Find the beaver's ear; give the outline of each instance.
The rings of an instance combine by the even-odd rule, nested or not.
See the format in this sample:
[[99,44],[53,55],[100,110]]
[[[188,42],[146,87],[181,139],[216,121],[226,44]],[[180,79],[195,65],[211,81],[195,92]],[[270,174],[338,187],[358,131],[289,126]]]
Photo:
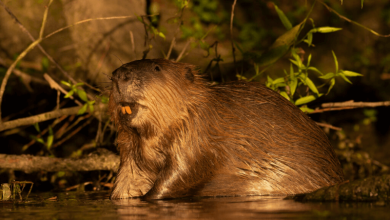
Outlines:
[[190,67],[186,67],[185,70],[185,78],[191,82],[195,81],[194,80],[194,76],[193,71]]

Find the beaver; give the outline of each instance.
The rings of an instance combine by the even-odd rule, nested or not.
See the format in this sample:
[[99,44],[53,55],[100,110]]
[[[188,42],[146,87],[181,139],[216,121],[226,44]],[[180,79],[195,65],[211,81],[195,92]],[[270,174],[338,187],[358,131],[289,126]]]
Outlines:
[[322,187],[336,184],[343,181],[343,173],[339,162],[326,135],[309,117],[293,104],[277,93],[259,83],[242,81],[211,85],[201,76],[193,65],[161,59],[145,59],[124,64],[112,73],[112,86],[109,102],[109,112],[118,130],[117,143],[120,156],[120,166],[111,195],[111,199],[138,197],[145,199],[163,199],[196,196],[236,196],[259,195],[290,195],[310,192]]

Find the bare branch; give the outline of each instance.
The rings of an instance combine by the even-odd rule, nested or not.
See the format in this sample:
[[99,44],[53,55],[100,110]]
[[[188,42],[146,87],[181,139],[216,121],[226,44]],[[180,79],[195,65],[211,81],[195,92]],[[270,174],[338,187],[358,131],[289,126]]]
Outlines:
[[81,107],[77,106],[78,107],[74,107],[57,110],[52,111],[33,116],[28,117],[14,120],[5,122],[1,125],[0,130],[1,131],[13,128],[27,125],[31,125],[40,122],[45,121],[59,117],[65,115],[70,115],[77,114],[77,113]]
[[176,62],[181,61],[179,60],[183,57],[184,53],[189,45],[191,41],[192,40],[188,40],[184,47],[179,55],[176,60]]
[[317,125],[321,127],[329,128],[334,130],[341,131],[342,129],[343,128],[337,127],[336,127],[332,125],[329,124],[316,122]]
[[389,106],[390,106],[390,101],[376,102],[355,102],[352,100],[350,100],[350,101],[334,103],[324,103],[321,105],[323,108],[342,107],[351,107],[355,108],[370,107]]
[[135,58],[136,56],[136,52],[135,47],[136,49],[135,45],[133,33],[132,31],[128,32],[130,33],[131,46],[134,56]]
[[352,109],[359,108],[371,107],[390,106],[390,101],[378,102],[355,102],[352,100],[349,101],[336,103],[326,103],[322,104],[323,109],[316,109],[312,112],[308,113],[310,114],[319,113],[330,111],[335,111]]
[[166,56],[166,59],[169,60],[172,50],[176,43],[176,37],[174,36],[171,42],[170,47]]
[[233,56],[234,64],[236,72],[237,75],[238,73],[237,66],[236,66],[235,49],[233,37],[233,25],[234,11],[237,0],[234,0],[234,2],[232,6],[231,16],[230,25],[230,32],[232,48],[232,52]]
[[48,157],[25,155],[14,155],[0,154],[0,169],[10,169],[14,170],[23,171],[27,173],[41,171],[51,172],[66,171],[83,171],[106,170],[110,170],[116,172],[119,166],[120,157],[112,153],[105,153],[101,155],[91,155],[85,158],[79,159],[64,159]]

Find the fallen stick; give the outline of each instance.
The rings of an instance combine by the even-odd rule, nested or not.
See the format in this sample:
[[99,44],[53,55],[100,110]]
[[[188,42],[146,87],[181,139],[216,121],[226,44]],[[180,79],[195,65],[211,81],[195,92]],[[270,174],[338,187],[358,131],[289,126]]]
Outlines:
[[26,173],[41,171],[51,172],[66,171],[87,171],[104,170],[108,170],[116,172],[119,166],[120,161],[119,156],[115,154],[110,152],[103,155],[97,155],[95,154],[89,155],[84,158],[77,159],[67,158],[66,159],[60,158],[45,157],[41,156],[23,155],[14,155],[0,154],[0,169],[10,169],[18,171],[22,171]]

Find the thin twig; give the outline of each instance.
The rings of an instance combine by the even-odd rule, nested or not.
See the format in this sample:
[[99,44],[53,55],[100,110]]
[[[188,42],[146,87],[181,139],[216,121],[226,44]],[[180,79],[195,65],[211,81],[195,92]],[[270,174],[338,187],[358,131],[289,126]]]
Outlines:
[[232,47],[232,51],[234,63],[235,68],[236,72],[236,76],[238,73],[237,66],[236,66],[235,49],[233,37],[233,25],[234,11],[237,0],[234,0],[234,2],[232,6],[231,16],[230,25],[230,34]]
[[169,60],[172,50],[176,43],[176,36],[179,31],[181,26],[182,26],[183,22],[182,21],[183,12],[185,8],[186,7],[182,7],[180,11],[179,22],[179,24],[176,30],[175,31],[173,39],[172,39],[170,47],[168,52],[166,56],[166,59]]
[[340,18],[346,21],[354,24],[368,31],[377,36],[384,37],[390,37],[390,34],[385,35],[381,34],[378,33],[371,29],[352,20],[342,15],[341,15],[336,11],[328,6],[327,4],[320,0],[316,0],[325,6],[329,11],[334,13],[335,14]]
[[[63,115],[65,116],[62,116],[58,118],[49,126],[43,130],[38,134],[37,133],[36,138],[40,138],[44,135],[49,131],[49,127],[53,128],[59,123],[68,117],[68,115]],[[23,146],[22,151],[25,151],[27,149],[36,142],[36,139],[32,139],[29,143]]]
[[3,79],[0,89],[0,126],[2,123],[2,119],[1,115],[2,115],[1,107],[4,93],[7,82],[16,65],[22,58],[26,56],[28,52],[34,48],[41,40],[39,39],[28,46],[16,59],[11,65],[8,69]]
[[[34,77],[20,70],[16,69],[14,69],[13,72],[14,74],[22,79],[23,83],[27,83],[32,82],[44,85],[48,85],[48,83],[40,78]],[[5,61],[4,60],[0,58],[0,65],[2,65],[7,68],[7,65]]]
[[[108,20],[121,19],[132,18],[136,18],[136,16],[115,16],[111,17],[107,17],[93,18],[83,20],[59,29],[45,36],[43,39],[46,39],[66,29],[68,29],[75,26],[91,21],[102,20]],[[147,15],[143,15],[139,17],[147,17],[148,15]],[[157,16],[155,15],[150,15],[148,16]]]
[[350,100],[350,101],[334,103],[324,103],[321,105],[323,108],[340,107],[352,107],[356,108],[369,107],[390,106],[390,101],[376,102],[355,102],[352,100]]
[[[90,118],[91,115],[89,114],[84,115],[86,116],[78,117],[76,121],[75,121],[69,126],[68,126],[64,129],[62,129],[61,133],[58,133],[57,137],[60,138],[66,133],[71,130],[75,127],[82,121],[88,118]],[[54,145],[53,146],[54,148]]]
[[191,41],[192,40],[188,40],[181,52],[178,57],[177,56],[176,62],[180,61],[180,60],[182,57],[184,53],[189,45]]
[[[4,3],[0,0],[0,3],[5,9],[8,13],[15,21],[24,33],[25,32],[32,42],[35,42],[36,40],[32,35],[23,25],[12,12]],[[76,81],[59,65],[44,49],[39,43],[37,46],[41,51],[64,75],[74,83],[76,83]],[[43,34],[43,29],[41,29],[42,31]],[[44,14],[44,18],[45,20],[45,16]],[[44,37],[47,38],[47,37],[48,36]],[[48,9],[48,6],[47,7]],[[47,18],[47,15],[46,16]]]
[[349,101],[336,103],[326,103],[322,104],[323,109],[316,109],[312,112],[308,113],[311,114],[320,113],[329,111],[333,111],[346,110],[358,108],[372,107],[389,106],[390,106],[390,101],[376,102],[355,102],[352,100]]
[[133,32],[132,31],[128,32],[130,33],[131,46],[132,52],[133,50],[134,57],[136,57],[136,49],[135,51],[136,47],[135,46]]
[[99,117],[99,122],[97,131],[95,139],[95,143],[98,144],[100,143],[99,140],[100,135],[101,137],[102,127],[101,115],[97,116]]
[[314,111],[307,113],[310,114],[320,113],[324,112],[333,111],[345,110],[354,109],[354,107],[344,107],[342,108],[329,108],[319,109],[315,109]]
[[336,127],[332,125],[329,124],[316,122],[317,125],[323,127],[329,128],[334,130],[341,131],[342,129],[343,128],[337,127]]
[[61,140],[55,143],[52,147],[54,148],[62,144],[76,134],[83,128],[87,125],[91,123],[90,122],[94,119],[92,118],[91,118],[88,120],[83,124],[79,126],[74,130],[67,136]]
[[[61,91],[65,95],[69,93],[65,90],[56,82],[47,74],[45,72],[44,77],[49,84],[52,89],[56,89],[57,91]],[[73,100],[74,100],[74,101],[77,105],[82,106],[83,104],[77,100],[72,96],[68,97]]]
[[171,42],[170,47],[166,56],[166,59],[169,60],[172,50],[176,43],[176,37],[174,36]]
[[144,46],[146,48],[143,52],[143,56],[142,59],[146,59],[147,55],[149,52],[151,48],[150,47],[149,34],[147,28],[147,26],[144,20],[144,17],[142,16],[141,15],[142,23],[144,26],[145,35]]
[[48,12],[49,8],[52,3],[53,0],[49,0],[49,3],[45,8],[44,14],[42,22],[41,27],[39,34],[39,39],[42,39],[46,23]]

